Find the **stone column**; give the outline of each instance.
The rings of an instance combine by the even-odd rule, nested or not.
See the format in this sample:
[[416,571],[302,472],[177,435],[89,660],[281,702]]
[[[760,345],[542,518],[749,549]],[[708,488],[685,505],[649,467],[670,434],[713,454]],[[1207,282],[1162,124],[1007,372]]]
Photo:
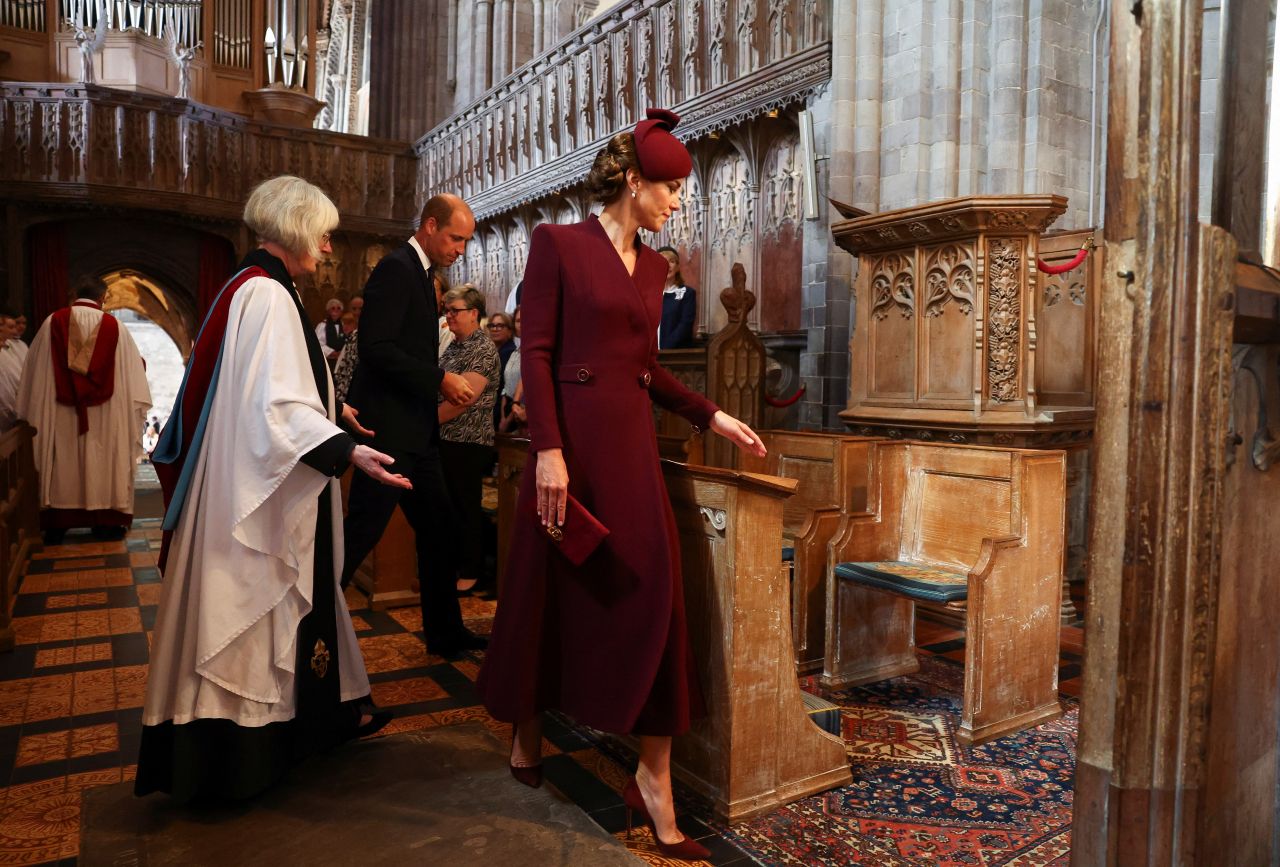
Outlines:
[[493,0],[474,0],[474,26],[471,55],[472,63],[472,86],[471,101],[477,99],[492,86],[492,50],[491,41],[493,14]]
[[380,0],[372,5],[370,16],[370,76],[369,135],[411,141],[427,131],[433,120],[431,108],[433,88],[444,86],[446,55],[432,50],[424,68],[422,45],[434,46],[433,36],[444,13],[443,0]]
[[546,4],[547,0],[532,0],[532,55],[536,57],[541,55],[548,47],[545,38]]
[[491,85],[496,84],[507,76],[511,70],[512,16],[512,0],[496,0],[494,7],[492,50],[492,74]]

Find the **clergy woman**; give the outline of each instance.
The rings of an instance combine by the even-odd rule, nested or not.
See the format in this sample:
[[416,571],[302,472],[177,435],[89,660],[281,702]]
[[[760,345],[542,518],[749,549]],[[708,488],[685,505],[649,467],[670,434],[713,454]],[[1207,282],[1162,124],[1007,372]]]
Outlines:
[[[600,215],[574,225],[541,225],[534,231],[523,286],[522,369],[534,471],[524,474],[504,589],[479,687],[491,715],[514,725],[512,774],[527,785],[540,785],[541,711],[555,708],[596,729],[639,736],[639,768],[623,793],[629,814],[649,823],[665,856],[683,859],[706,858],[707,850],[677,830],[671,791],[670,761],[672,737],[683,733],[703,710],[686,629],[677,531],[660,469],[651,403],[680,414],[698,428],[714,430],[754,454],[765,454],[759,437],[748,427],[682,385],[657,362],[657,331],[668,262],[638,238],[639,229],[657,233],[679,206],[683,183],[691,169],[691,156],[671,132],[679,118],[669,111],[652,109],[633,131],[615,135],[597,155],[586,184],[605,207]],[[610,531],[597,548],[576,566],[569,553],[584,525],[583,510]]]
[[135,790],[140,795],[163,790],[179,800],[221,801],[247,798],[268,787],[304,757],[375,729],[389,717],[368,703],[369,683],[346,603],[338,587],[343,558],[341,501],[337,478],[350,463],[382,483],[408,488],[408,481],[383,469],[392,459],[352,440],[339,424],[361,433],[352,409],[337,404],[329,369],[293,281],[314,272],[338,223],[338,211],[321,190],[298,178],[284,176],[265,181],[250,194],[243,219],[259,241],[214,302],[197,337],[178,398],[153,457],[166,494],[165,537],[160,564],[164,579],[154,632]]

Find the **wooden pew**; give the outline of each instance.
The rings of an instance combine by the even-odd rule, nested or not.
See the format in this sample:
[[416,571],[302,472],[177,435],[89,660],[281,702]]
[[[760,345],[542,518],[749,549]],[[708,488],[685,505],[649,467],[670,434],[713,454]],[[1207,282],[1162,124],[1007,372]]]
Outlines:
[[23,421],[0,437],[0,651],[13,651],[15,640],[11,617],[16,596],[29,557],[42,548],[39,526],[39,480],[34,461],[33,445],[34,429]]
[[830,546],[827,645],[823,684],[836,690],[916,671],[914,609],[916,600],[942,601],[965,612],[967,628],[961,742],[977,743],[1042,723],[1062,712],[1057,697],[1058,619],[1065,540],[1065,454],[1061,451],[1007,449],[905,442],[876,443],[868,511],[848,516]]
[[827,548],[844,515],[866,511],[869,479],[872,438],[834,434],[772,430],[758,431],[769,453],[764,459],[742,453],[739,460],[743,470],[798,480],[797,494],[783,503],[783,560],[791,563],[791,610],[796,668],[801,675],[821,671],[825,651],[827,588]]
[[674,739],[673,772],[709,800],[717,816],[728,823],[744,820],[815,793],[851,782],[844,741],[819,729],[806,715],[792,660],[790,615],[785,572],[778,547],[783,521],[783,503],[796,491],[796,480],[666,462],[664,473],[681,540],[683,580],[692,651],[709,712],[687,735]]
[[[401,509],[397,506],[380,540],[353,576],[353,583],[369,595],[371,607],[375,610],[419,604],[419,587],[415,535]],[[343,510],[345,516],[353,468],[342,476]]]

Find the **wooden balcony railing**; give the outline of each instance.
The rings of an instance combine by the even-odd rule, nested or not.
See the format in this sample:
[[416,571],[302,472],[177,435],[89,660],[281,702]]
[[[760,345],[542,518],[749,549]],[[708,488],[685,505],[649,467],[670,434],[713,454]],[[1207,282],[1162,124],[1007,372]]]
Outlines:
[[0,83],[0,182],[7,198],[41,198],[176,211],[203,217],[238,219],[248,192],[261,180],[284,173],[303,176],[324,187],[341,211],[344,229],[380,234],[400,234],[415,220],[417,208],[417,157],[404,144],[322,131],[297,129],[251,121],[244,116],[176,99],[79,84],[34,84]]
[[428,193],[453,192],[464,194],[481,220],[581,180],[604,139],[634,124],[648,106],[674,107],[683,116],[679,135],[690,140],[793,102],[830,80],[829,6],[824,0],[659,0],[624,5],[579,29],[554,48],[520,68],[475,102],[435,128],[418,142],[423,186]]

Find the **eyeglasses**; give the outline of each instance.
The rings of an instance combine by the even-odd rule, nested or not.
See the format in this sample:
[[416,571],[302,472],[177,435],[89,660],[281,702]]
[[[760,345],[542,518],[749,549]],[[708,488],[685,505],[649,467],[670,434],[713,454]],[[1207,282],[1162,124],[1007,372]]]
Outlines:
[[444,314],[447,317],[452,315],[455,316],[459,315],[464,312],[475,309],[470,307],[449,307],[445,309]]
[[321,237],[319,241],[319,247],[323,248],[326,245],[330,242],[331,238],[331,233],[324,233]]
[[492,330],[497,329],[503,329],[510,328],[510,326],[504,323],[492,323],[488,325],[488,328]]

